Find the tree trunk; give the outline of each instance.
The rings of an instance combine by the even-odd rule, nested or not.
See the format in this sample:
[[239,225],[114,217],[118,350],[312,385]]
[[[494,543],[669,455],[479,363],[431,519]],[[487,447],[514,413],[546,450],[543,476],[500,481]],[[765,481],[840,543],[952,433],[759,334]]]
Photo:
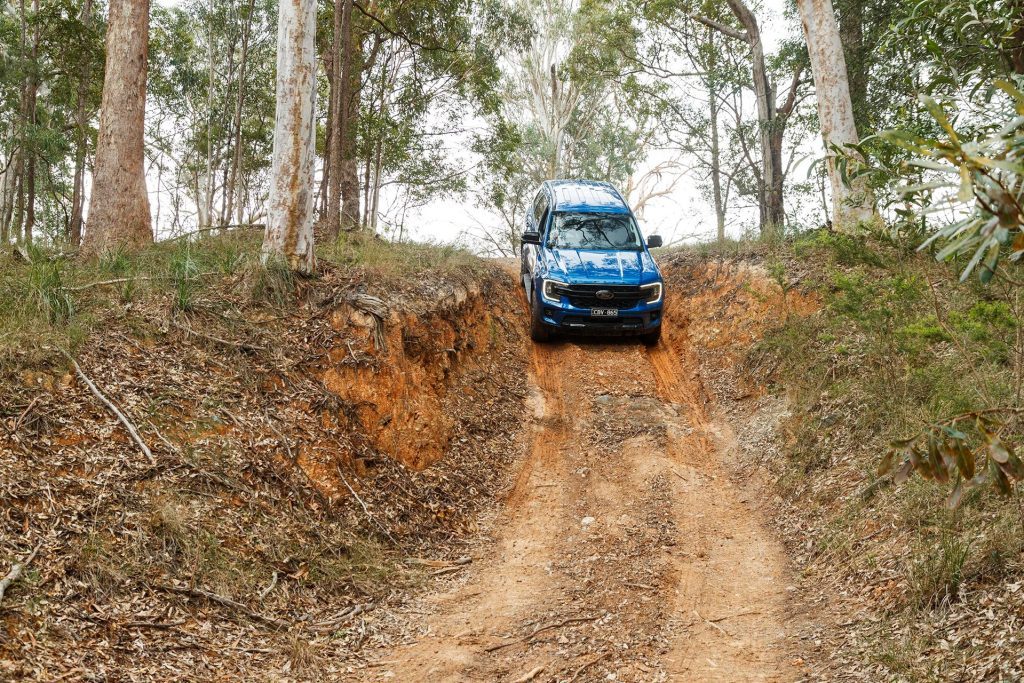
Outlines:
[[868,90],[868,73],[864,42],[864,8],[865,0],[846,0],[839,18],[839,25],[844,52],[849,74],[849,87],[856,125],[861,132],[869,129],[867,96]]
[[199,228],[209,228],[213,222],[213,190],[214,182],[213,159],[213,128],[214,77],[214,43],[212,21],[214,10],[213,0],[209,0],[208,5],[209,16],[206,29],[208,45],[208,58],[207,109],[206,113],[207,123],[207,132],[206,149],[207,153],[204,192],[202,199],[204,210],[199,212],[201,216],[205,214],[206,218],[205,224],[200,223]]
[[153,242],[153,236],[144,165],[144,127],[148,49],[148,24],[149,0],[110,0],[106,43],[106,61],[89,224],[83,240],[83,253],[93,256],[123,248],[134,249]]
[[1014,4],[1014,11],[1017,18],[1017,26],[1012,38],[1011,45],[1011,62],[1014,72],[1019,75],[1024,75],[1024,0],[1017,0]]
[[242,143],[241,120],[245,96],[245,80],[248,62],[249,43],[255,0],[250,0],[242,35],[241,58],[237,83],[238,91],[233,119],[233,131],[234,135],[232,159],[230,173],[225,192],[226,212],[227,221],[231,220],[236,200],[238,179],[240,169],[242,153]]
[[[80,79],[77,94],[75,122],[78,138],[76,142],[75,164],[73,180],[72,211],[68,229],[68,238],[71,245],[76,247],[81,244],[84,203],[84,178],[88,141],[86,101],[91,71],[91,61],[84,55],[79,75]],[[84,0],[82,12],[82,24],[87,30],[90,26],[92,19],[92,0]]]
[[717,239],[720,243],[725,240],[726,219],[723,190],[721,180],[721,160],[719,130],[719,105],[717,88],[713,82],[709,86],[709,110],[711,134],[711,170],[713,195],[716,217]]
[[360,105],[361,70],[355,63],[357,56],[354,52],[358,49],[361,54],[361,45],[354,40],[351,15],[352,0],[345,0],[349,19],[342,29],[343,35],[341,69],[341,88],[339,96],[339,107],[336,132],[341,146],[340,164],[341,224],[342,229],[352,230],[359,228],[360,199],[356,152],[356,124],[358,120]]
[[336,237],[342,229],[342,198],[341,193],[343,156],[345,144],[351,124],[348,107],[352,75],[352,0],[334,0],[334,37],[332,55],[332,72],[330,116],[337,125],[338,131],[330,136],[329,157],[330,163],[327,169],[329,184],[328,194],[327,233],[330,237]]
[[[37,121],[37,99],[39,84],[39,74],[38,51],[40,38],[38,22],[34,26],[30,57],[32,65],[28,81],[26,101],[26,119],[28,124],[34,132]],[[22,238],[26,244],[31,244],[36,220],[35,204],[36,196],[36,184],[37,154],[34,148],[28,158],[26,178],[26,215]],[[39,10],[39,0],[33,0],[32,5],[33,16],[37,18]]]
[[825,142],[829,173],[833,195],[833,219],[836,229],[842,232],[853,232],[860,222],[870,220],[874,213],[874,200],[865,181],[855,181],[852,186],[844,182],[837,169],[835,149],[857,143],[859,139],[854,118],[847,70],[839,30],[831,0],[797,0],[809,54],[816,90],[821,131]]
[[318,218],[326,224],[328,209],[328,192],[330,180],[331,148],[335,125],[333,108],[330,104],[335,99],[335,89],[338,85],[333,69],[333,46],[332,51],[322,58],[325,65],[325,70],[329,86],[329,105],[327,109],[325,127],[325,142],[323,160],[323,170],[316,203],[318,207]]
[[293,0],[280,3],[278,32],[275,124],[272,169],[267,225],[263,245],[263,261],[280,257],[295,271],[311,274],[315,268],[313,233],[315,142],[315,111],[316,69],[315,54],[316,0]]
[[9,240],[8,229],[8,224],[5,218],[8,213],[8,207],[11,200],[9,186],[11,177],[13,177],[12,168],[10,164],[13,160],[10,156],[14,151],[10,151],[4,165],[4,170],[0,170],[0,247],[5,247]]
[[[768,77],[762,40],[756,16],[741,0],[728,0],[729,7],[745,30],[745,40],[750,46],[752,54],[752,84],[756,99],[762,160],[762,186],[760,190],[760,230],[763,235],[773,235],[783,226],[785,218],[783,172],[780,154],[774,153],[772,137],[776,130],[784,127],[784,122],[776,120],[774,92]],[[778,133],[781,139],[781,129]]]

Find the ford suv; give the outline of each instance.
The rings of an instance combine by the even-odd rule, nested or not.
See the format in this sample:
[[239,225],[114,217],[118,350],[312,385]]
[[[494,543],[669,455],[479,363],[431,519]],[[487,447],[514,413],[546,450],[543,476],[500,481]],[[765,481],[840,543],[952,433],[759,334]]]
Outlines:
[[636,219],[619,192],[610,183],[576,180],[554,180],[543,183],[526,217],[526,229],[522,236],[521,273],[531,310],[531,338],[542,343],[558,332],[598,335],[634,335],[648,345],[657,343],[661,333],[664,286],[662,276],[648,249],[662,245],[660,236],[652,236],[645,242]]

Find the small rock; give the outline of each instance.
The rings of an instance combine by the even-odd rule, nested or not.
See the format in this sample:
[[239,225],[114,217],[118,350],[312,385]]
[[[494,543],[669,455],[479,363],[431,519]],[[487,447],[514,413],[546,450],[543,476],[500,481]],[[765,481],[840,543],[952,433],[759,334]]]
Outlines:
[[593,517],[589,516],[582,518],[581,522],[583,526],[588,526],[594,523],[597,520]]

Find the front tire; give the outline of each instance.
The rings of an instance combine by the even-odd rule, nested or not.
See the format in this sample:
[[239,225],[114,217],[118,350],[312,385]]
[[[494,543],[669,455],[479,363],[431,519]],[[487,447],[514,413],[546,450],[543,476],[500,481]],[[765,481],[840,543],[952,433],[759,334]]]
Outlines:
[[550,341],[552,334],[549,327],[542,322],[542,306],[536,291],[532,291],[530,335],[532,341],[539,343],[544,343]]
[[653,331],[646,333],[640,336],[640,339],[645,346],[654,346],[660,341],[662,327],[660,326]]

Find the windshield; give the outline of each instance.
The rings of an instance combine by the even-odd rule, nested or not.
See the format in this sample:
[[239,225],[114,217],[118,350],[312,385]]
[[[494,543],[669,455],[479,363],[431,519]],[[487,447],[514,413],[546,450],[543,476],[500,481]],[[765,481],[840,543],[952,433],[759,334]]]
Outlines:
[[547,242],[548,248],[565,249],[606,250],[640,250],[642,246],[639,230],[630,214],[587,213],[564,212],[554,214]]

